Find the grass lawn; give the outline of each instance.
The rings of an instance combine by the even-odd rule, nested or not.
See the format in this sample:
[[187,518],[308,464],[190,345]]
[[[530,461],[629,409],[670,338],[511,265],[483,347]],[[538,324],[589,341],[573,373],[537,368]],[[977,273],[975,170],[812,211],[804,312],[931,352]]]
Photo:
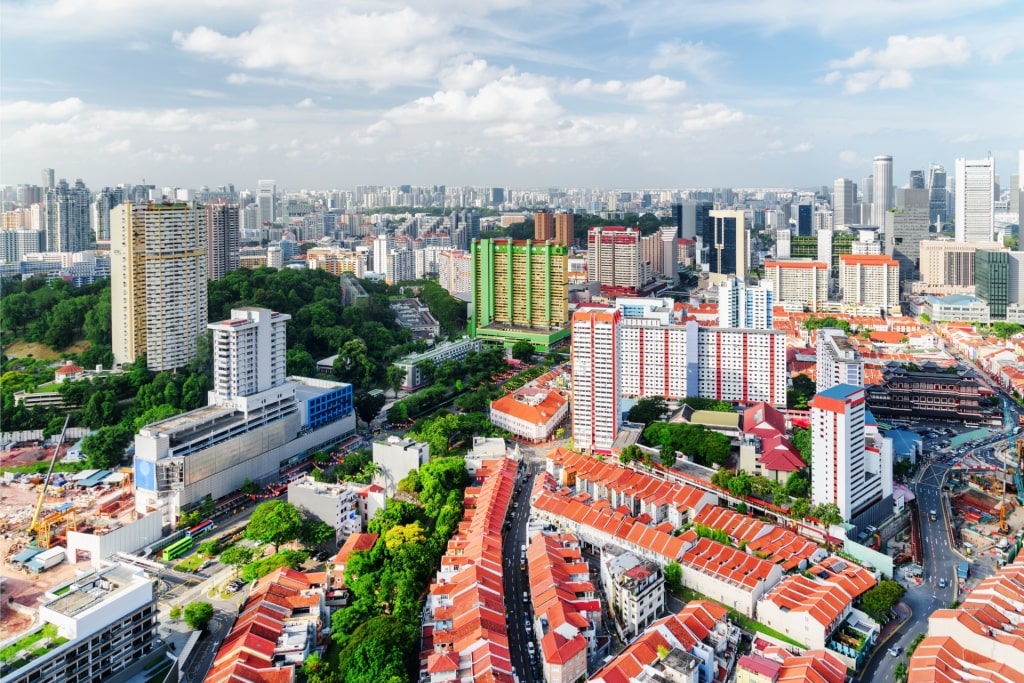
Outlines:
[[675,592],[676,596],[687,602],[694,600],[709,600],[729,609],[731,620],[737,625],[746,630],[761,633],[805,650],[806,646],[786,635],[776,631],[740,613],[717,601],[688,588],[683,587],[681,591]]
[[206,557],[199,553],[194,553],[174,566],[174,570],[185,573],[194,573],[206,559]]

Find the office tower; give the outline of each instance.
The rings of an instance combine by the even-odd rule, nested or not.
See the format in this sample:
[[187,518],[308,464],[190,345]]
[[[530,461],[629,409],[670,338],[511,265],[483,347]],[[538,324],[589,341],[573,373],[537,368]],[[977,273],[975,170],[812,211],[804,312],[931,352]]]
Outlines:
[[382,274],[386,273],[387,267],[387,260],[388,254],[393,246],[393,242],[386,233],[378,234],[374,239],[373,248],[373,271]]
[[115,360],[118,364],[132,363],[145,353],[148,368],[155,371],[169,370],[185,366],[195,356],[197,336],[204,334],[208,322],[207,285],[206,226],[202,209],[194,204],[138,204],[124,203],[111,210],[112,343]]
[[765,261],[765,278],[772,282],[773,299],[780,304],[790,302],[799,302],[810,311],[815,312],[828,300],[828,287],[830,268],[829,263],[803,259],[798,260]]
[[792,248],[791,239],[791,231],[787,228],[780,228],[775,231],[775,239],[774,254],[777,259],[787,259],[791,258],[791,252]]
[[[917,280],[920,255],[920,243],[928,239],[930,226],[927,206],[886,212],[884,228],[888,254],[900,263],[900,281]],[[925,190],[914,190],[923,194]]]
[[567,212],[559,212],[555,214],[554,220],[555,242],[564,246],[569,247],[573,245],[575,240],[574,233],[574,214]]
[[960,242],[983,241],[994,241],[994,208],[993,195],[994,173],[993,159],[989,158],[973,160],[957,157],[955,183],[955,239]]
[[964,243],[945,240],[927,240],[920,243],[920,260],[921,282],[925,292],[940,294],[963,293],[971,290],[975,285],[975,251],[993,248],[992,242],[972,242]]
[[834,180],[833,208],[833,225],[838,227],[858,223],[860,221],[854,219],[854,206],[856,203],[856,186],[851,180],[844,178]]
[[659,229],[659,233],[661,240],[661,265],[660,274],[671,281],[671,286],[675,285],[677,279],[679,266],[678,247],[678,242],[674,226],[663,226]]
[[802,236],[809,236],[813,234],[813,206],[809,204],[799,204],[796,208],[796,234]]
[[713,241],[711,245],[712,250],[709,254],[710,271],[714,273],[732,275],[745,279],[749,266],[749,249],[747,232],[745,227],[744,212],[740,210],[710,210],[709,216],[713,222]]
[[875,255],[845,254],[840,256],[840,287],[844,304],[848,307],[867,307],[884,311],[899,310],[900,303],[899,294],[899,262],[885,255]]
[[602,291],[611,296],[625,295],[630,296],[638,294],[652,279],[649,263],[642,258],[641,249],[641,238],[639,229],[620,226],[592,227],[588,233],[587,272],[590,281],[600,283]]
[[491,205],[495,206],[499,206],[505,202],[505,188],[495,187],[491,188],[490,199]]
[[41,177],[41,183],[43,191],[55,187],[55,171],[51,168],[46,168],[42,170]]
[[590,308],[576,312],[572,318],[571,357],[572,367],[572,435],[574,448],[587,452],[609,453],[621,423],[619,379],[617,368],[619,349],[619,329],[623,315],[619,310]]
[[554,239],[555,234],[554,227],[554,219],[553,214],[549,211],[539,211],[534,213],[534,241],[544,241]]
[[927,212],[929,210],[930,202],[928,190],[919,188],[899,188],[897,191],[897,208],[905,210],[912,209],[922,209]]
[[757,285],[748,285],[737,277],[728,278],[718,286],[719,328],[759,329],[768,330],[773,329],[773,316],[774,294],[771,280],[763,280]]
[[810,403],[812,430],[812,489],[811,502],[815,505],[829,503],[837,505],[843,521],[847,522],[865,514],[869,514],[892,494],[891,469],[891,446],[868,450],[867,438],[865,389],[859,385],[839,384],[816,394]]
[[[694,237],[696,242],[698,265],[708,265],[715,240],[715,220],[710,214],[714,206],[712,202],[704,201],[699,201],[694,204],[693,212],[694,220]],[[687,210],[684,204],[684,233],[686,232]]]
[[909,189],[925,189],[925,182],[923,170],[910,170],[910,176]]
[[873,175],[867,175],[862,181],[860,186],[861,186],[863,194],[862,203],[870,206],[873,202],[874,198],[873,194],[874,186],[874,179]]
[[864,387],[864,364],[863,359],[842,330],[833,328],[822,328],[817,331],[816,358],[817,371],[816,376],[816,392],[820,393],[835,386],[843,384]]
[[929,221],[937,226],[937,232],[941,231],[942,222],[948,215],[948,198],[946,184],[947,179],[945,170],[941,165],[932,164],[929,173],[928,187],[929,195],[929,209],[930,213]]
[[873,169],[873,196],[872,225],[883,226],[885,213],[893,207],[893,190],[892,157],[888,155],[879,155],[874,158]]
[[54,252],[76,252],[92,248],[93,238],[90,222],[90,206],[91,198],[89,190],[79,178],[72,187],[63,178],[57,185],[49,188],[46,193],[47,250]]
[[287,321],[291,319],[290,315],[253,307],[231,309],[231,319],[210,323],[206,326],[212,333],[212,343],[214,368],[213,377],[214,385],[209,394],[208,405],[215,405],[268,390],[285,383],[287,378],[286,363],[286,337]]
[[683,220],[684,205],[681,203],[674,203],[671,204],[672,225],[676,228],[677,239],[681,239],[684,237],[683,228],[684,218]]
[[1006,251],[993,251],[980,249],[975,252],[975,295],[986,302],[989,306],[990,318],[1003,321],[1006,317],[1007,307],[1011,303],[1010,294],[1010,254]]
[[1019,152],[1018,176],[1017,174],[1018,184],[1011,187],[1011,193],[1017,197],[1017,204],[1018,226],[1024,226],[1024,149]]
[[258,220],[261,225],[268,225],[277,222],[276,187],[276,182],[273,180],[258,180],[258,192],[256,201],[258,212]]
[[215,200],[205,206],[205,213],[207,236],[207,277],[211,280],[219,280],[232,271],[240,267],[239,249],[240,245],[240,213],[238,204],[230,203],[226,200]]
[[495,342],[513,343],[520,340],[529,341],[537,347],[546,348],[569,335],[567,247],[550,242],[481,239],[473,242],[471,248],[473,275],[471,313],[468,328],[471,336]]

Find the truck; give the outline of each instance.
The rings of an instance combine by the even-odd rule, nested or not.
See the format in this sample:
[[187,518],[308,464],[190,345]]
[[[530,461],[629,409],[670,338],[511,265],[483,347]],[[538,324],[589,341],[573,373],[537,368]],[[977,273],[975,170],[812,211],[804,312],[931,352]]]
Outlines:
[[25,564],[26,569],[34,573],[40,573],[65,561],[66,557],[66,552],[64,548],[58,546],[42,552],[38,554]]

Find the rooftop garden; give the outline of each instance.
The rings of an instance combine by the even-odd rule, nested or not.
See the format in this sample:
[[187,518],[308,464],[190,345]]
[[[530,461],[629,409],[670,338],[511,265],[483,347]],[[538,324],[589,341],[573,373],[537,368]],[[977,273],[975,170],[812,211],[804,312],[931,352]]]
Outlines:
[[0,650],[0,663],[3,667],[5,673],[15,670],[55,648],[66,643],[68,639],[58,635],[57,626],[52,624],[45,624],[41,629],[25,636],[14,643]]

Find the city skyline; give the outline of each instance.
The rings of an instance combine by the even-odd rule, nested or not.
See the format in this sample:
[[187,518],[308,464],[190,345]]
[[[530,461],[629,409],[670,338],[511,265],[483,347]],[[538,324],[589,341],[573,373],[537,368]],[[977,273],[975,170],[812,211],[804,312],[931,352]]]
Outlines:
[[182,186],[234,184],[254,188],[258,178],[276,178],[280,189],[404,183],[524,187],[565,186],[608,187],[819,186],[845,176],[857,182],[870,172],[875,154],[892,155],[894,185],[935,161],[952,170],[955,157],[992,157],[1005,187],[1015,168],[1024,133],[1013,129],[1014,112],[1024,109],[1024,15],[1011,0],[831,3],[812,13],[794,3],[714,2],[546,5],[504,0],[465,7],[440,3],[243,3],[238,0],[151,6],[104,2],[3,3],[1,183],[37,183],[40,168],[55,167],[60,178],[83,178],[93,187],[143,181]]

